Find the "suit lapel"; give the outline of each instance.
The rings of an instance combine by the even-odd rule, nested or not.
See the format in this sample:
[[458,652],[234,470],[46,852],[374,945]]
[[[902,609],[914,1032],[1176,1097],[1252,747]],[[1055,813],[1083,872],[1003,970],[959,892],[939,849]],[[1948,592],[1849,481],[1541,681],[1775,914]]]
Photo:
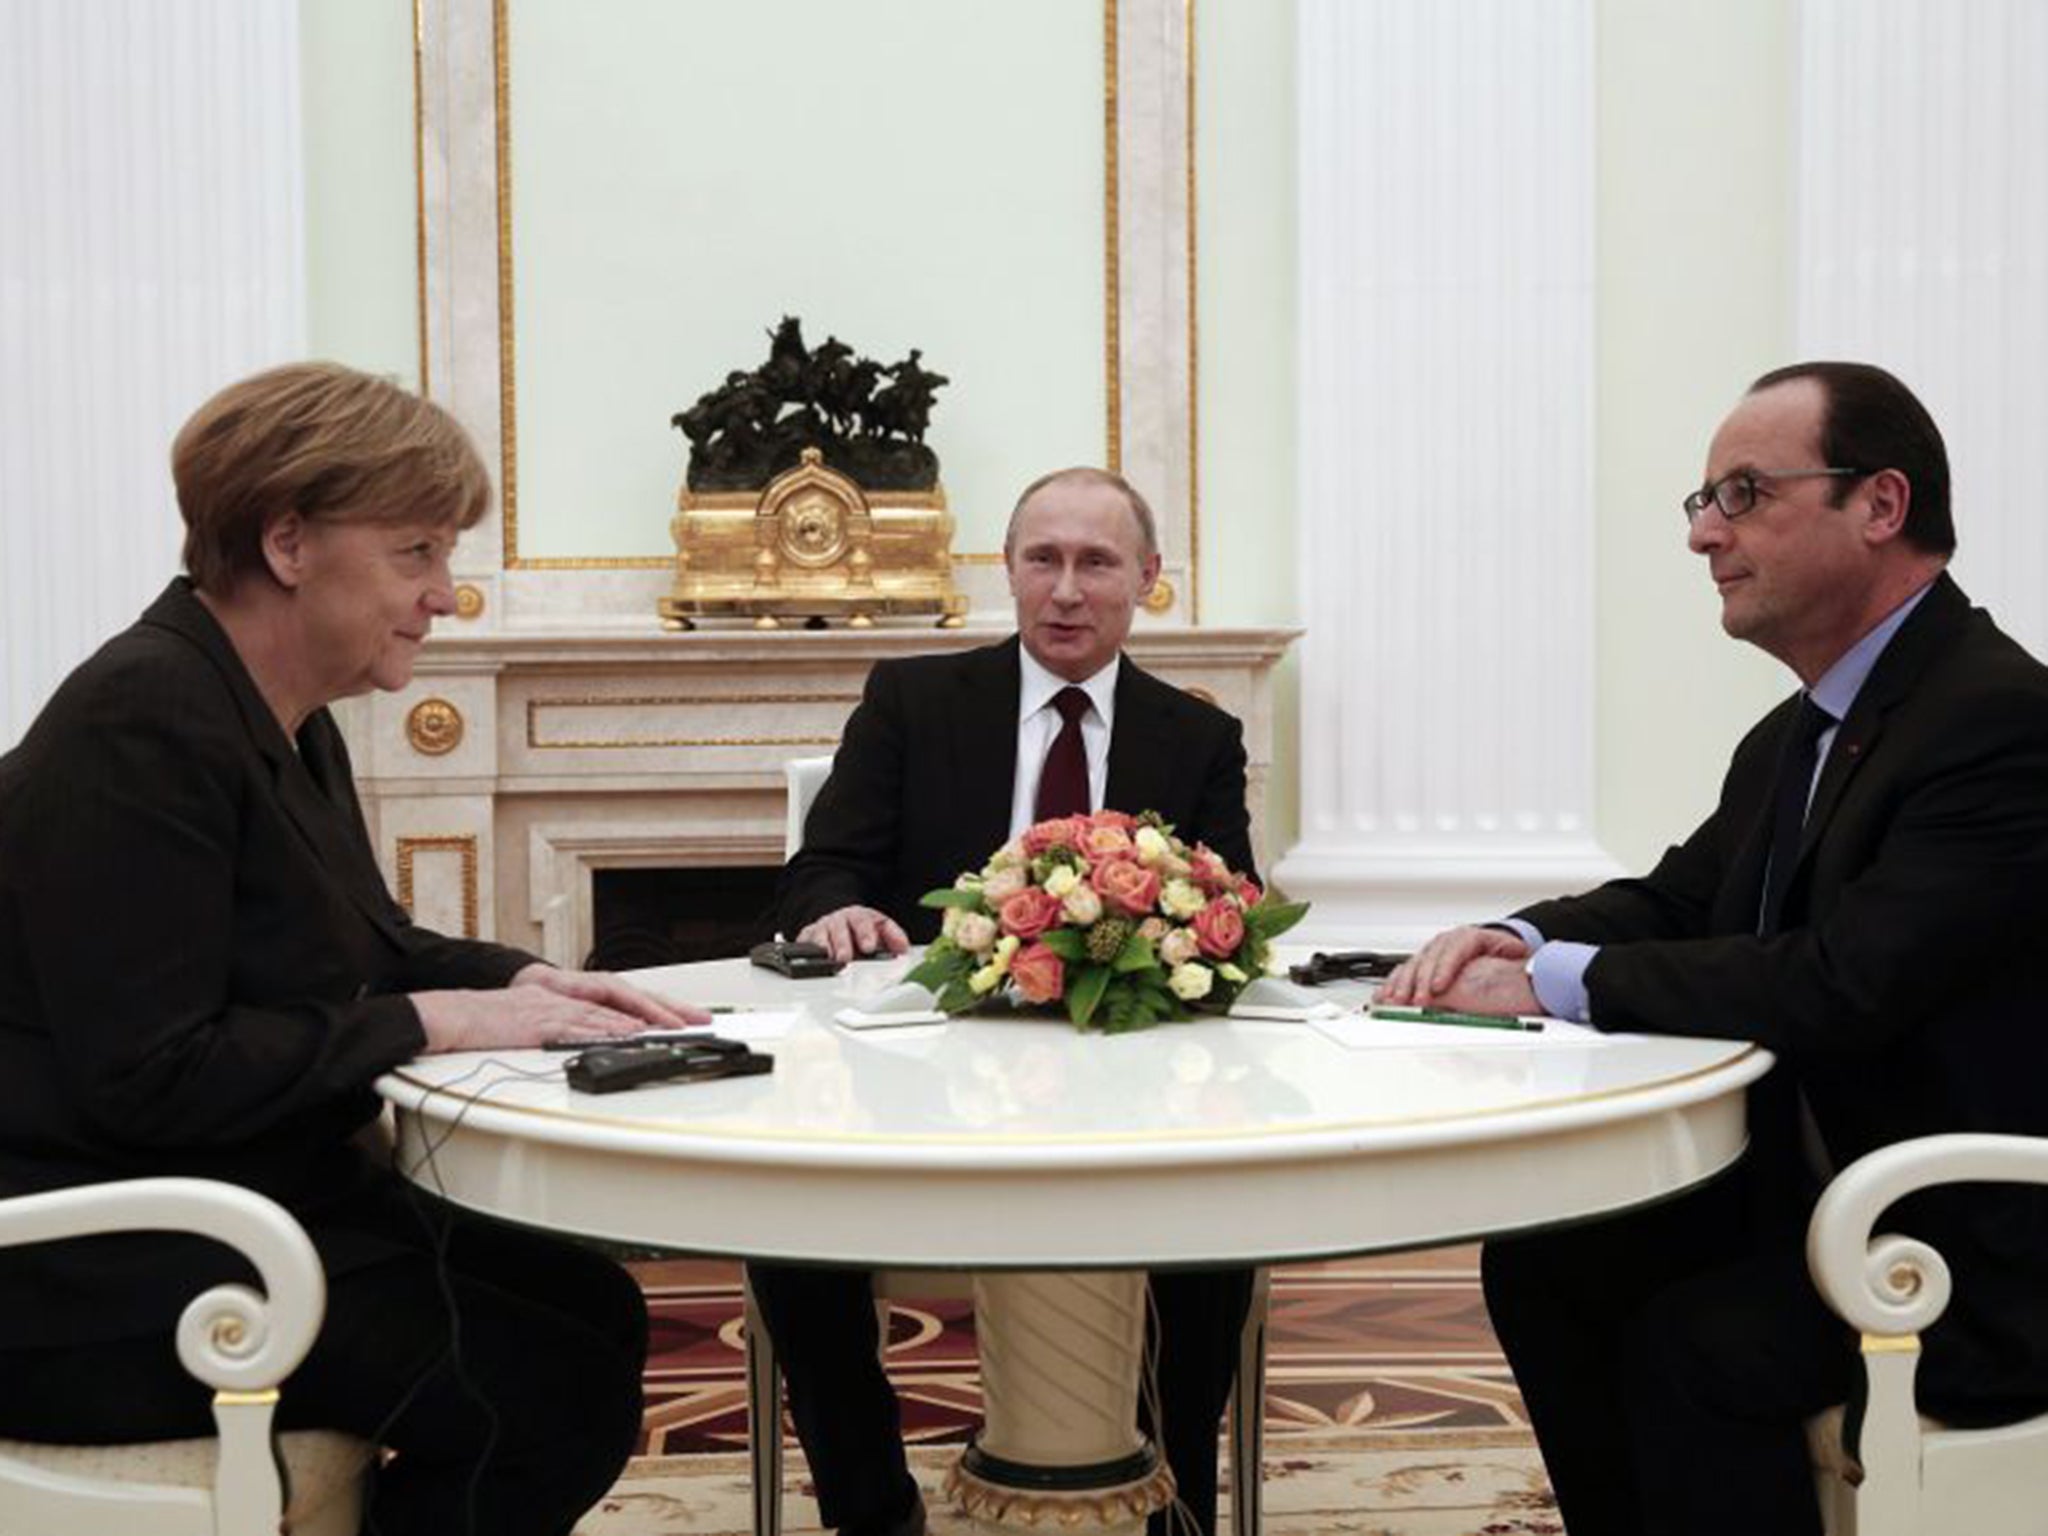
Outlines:
[[1849,785],[1877,750],[1887,714],[1911,692],[1929,663],[1949,644],[1970,613],[1969,601],[1950,577],[1943,574],[1885,648],[1836,733],[1822,770],[1802,829],[1799,860],[1802,866],[1811,856]]
[[949,746],[957,819],[970,842],[990,852],[1007,841],[1014,794],[1020,693],[1019,642],[1014,636],[1004,643],[965,653],[948,706]]
[[1166,800],[1159,792],[1156,774],[1161,765],[1171,765],[1174,760],[1171,726],[1173,693],[1135,665],[1126,655],[1119,671],[1105,794],[1106,807],[1137,814],[1147,809],[1162,808]]
[[[315,780],[267,704],[225,633],[181,577],[144,615],[145,620],[177,633],[209,658],[233,697],[251,748],[270,775],[276,802],[317,864],[336,882],[361,914],[393,943],[403,943],[382,878],[338,806]],[[321,731],[336,731],[323,712],[311,718],[301,734],[309,750],[328,754],[321,767],[336,774],[346,773],[335,733],[332,747]]]

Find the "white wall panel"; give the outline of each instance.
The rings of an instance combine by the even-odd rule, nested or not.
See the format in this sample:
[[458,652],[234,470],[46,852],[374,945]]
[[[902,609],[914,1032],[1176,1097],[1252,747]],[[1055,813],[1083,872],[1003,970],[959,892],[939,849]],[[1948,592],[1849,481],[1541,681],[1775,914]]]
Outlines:
[[167,469],[169,441],[186,415],[219,384],[300,351],[304,330],[297,5],[246,0],[0,0],[0,296],[0,615],[6,642],[0,661],[0,750],[13,744],[62,674],[133,616],[177,567],[181,531]]
[[2044,526],[2041,441],[2048,432],[2048,5],[2028,0],[1801,0],[1799,30],[1796,331],[1801,355],[1865,359],[1893,369],[1922,397],[1942,427],[1950,451],[1960,548],[1955,570],[1967,589],[2037,654],[2048,654],[2048,526]]
[[1316,900],[1315,937],[1410,936],[1433,922],[1487,915],[1513,900],[1569,887],[1612,869],[1592,837],[1593,22],[1591,0],[1303,0],[1299,13],[1300,379],[1300,587],[1308,632],[1302,644],[1302,839],[1276,874],[1291,893]]

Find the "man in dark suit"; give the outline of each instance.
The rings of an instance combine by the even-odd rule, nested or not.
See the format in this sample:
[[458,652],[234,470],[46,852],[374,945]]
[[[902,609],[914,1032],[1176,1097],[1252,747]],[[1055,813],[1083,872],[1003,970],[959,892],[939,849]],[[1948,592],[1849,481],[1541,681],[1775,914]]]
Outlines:
[[[2048,930],[2048,672],[1971,605],[1944,570],[1954,546],[1945,448],[1926,410],[1893,376],[1866,365],[1813,362],[1760,378],[1715,435],[1702,488],[1685,499],[1691,539],[1721,594],[1723,627],[1791,666],[1805,687],[1753,727],[1736,750],[1715,813],[1648,876],[1528,908],[1503,924],[1443,933],[1388,983],[1388,999],[1494,1012],[1551,1012],[1610,1029],[1757,1040],[1781,1063],[1751,1096],[1751,1147],[1735,1174],[1660,1208],[1487,1246],[1485,1286],[1572,1536],[1674,1532],[1813,1533],[1820,1529],[1801,1420],[1854,1392],[1855,1338],[1818,1300],[1803,1263],[1804,1220],[1826,1173],[1892,1141],[1946,1130],[2048,1134],[2048,1039],[2028,936]],[[2048,1201],[2031,1188],[1964,1185],[1901,1201],[1885,1224],[1932,1242],[1955,1272],[1955,1303],[1924,1341],[1919,1396],[1938,1416],[1980,1424],[2021,1417],[2048,1402]]]
[[[1160,562],[1150,508],[1119,475],[1077,468],[1041,477],[1019,497],[1004,546],[1019,635],[984,649],[877,664],[807,821],[804,846],[786,867],[777,902],[782,930],[827,946],[838,958],[903,948],[936,935],[939,915],[916,904],[925,891],[948,884],[1034,821],[1083,809],[1158,810],[1189,843],[1204,842],[1238,871],[1252,871],[1241,725],[1230,715],[1144,673],[1120,653],[1138,602],[1156,579]],[[754,1264],[749,1274],[784,1365],[793,1416],[812,1467],[824,1524],[861,1536],[921,1530],[924,1510],[904,1461],[897,1402],[879,1366],[870,1273]],[[1203,1533],[1214,1529],[1217,1436],[1251,1284],[1247,1270],[1154,1273],[1151,1298],[1160,1333],[1161,1442],[1185,1502]]]

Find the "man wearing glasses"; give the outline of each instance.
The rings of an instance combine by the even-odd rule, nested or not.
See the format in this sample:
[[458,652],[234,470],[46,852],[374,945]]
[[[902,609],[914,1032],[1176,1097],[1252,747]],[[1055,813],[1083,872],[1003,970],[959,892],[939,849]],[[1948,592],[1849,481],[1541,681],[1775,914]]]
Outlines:
[[[1751,1147],[1735,1173],[1661,1207],[1487,1245],[1483,1266],[1488,1303],[1522,1389],[1571,1536],[1820,1531],[1801,1421],[1852,1394],[1860,1377],[1852,1334],[1817,1298],[1803,1262],[1804,1220],[1827,1173],[1882,1145],[1944,1130],[2048,1134],[2048,1028],[2036,948],[2048,934],[2048,672],[1973,606],[1944,571],[1954,547],[1945,446],[1928,412],[1896,378],[1869,365],[1807,362],[1758,379],[1713,437],[1704,485],[1683,500],[1690,540],[1721,596],[1723,628],[1785,662],[1803,685],[1738,744],[1715,813],[1647,875],[1530,907],[1501,923],[1441,933],[1388,981],[1386,1000],[1501,1013],[1545,1012],[1616,1030],[1758,1040],[1781,1064],[1750,1096]],[[1925,1338],[1917,1385],[1923,1408],[1953,1423],[2001,1423],[2048,1407],[2048,1199],[2032,1187],[1977,1185],[1932,1191],[1896,1205],[1884,1225],[1931,1241],[1955,1275],[1954,1303]]]

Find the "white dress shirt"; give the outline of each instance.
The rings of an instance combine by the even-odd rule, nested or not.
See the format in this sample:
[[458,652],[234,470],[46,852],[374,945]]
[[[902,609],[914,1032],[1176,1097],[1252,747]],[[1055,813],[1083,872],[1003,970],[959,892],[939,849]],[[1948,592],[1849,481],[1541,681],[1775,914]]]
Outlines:
[[[1052,701],[1070,682],[1050,671],[1020,645],[1020,689],[1016,765],[1009,836],[1015,837],[1036,821],[1035,806],[1044,762],[1063,721]],[[1082,717],[1081,730],[1088,771],[1090,810],[1103,809],[1120,656],[1077,685],[1089,696],[1091,707]]]

